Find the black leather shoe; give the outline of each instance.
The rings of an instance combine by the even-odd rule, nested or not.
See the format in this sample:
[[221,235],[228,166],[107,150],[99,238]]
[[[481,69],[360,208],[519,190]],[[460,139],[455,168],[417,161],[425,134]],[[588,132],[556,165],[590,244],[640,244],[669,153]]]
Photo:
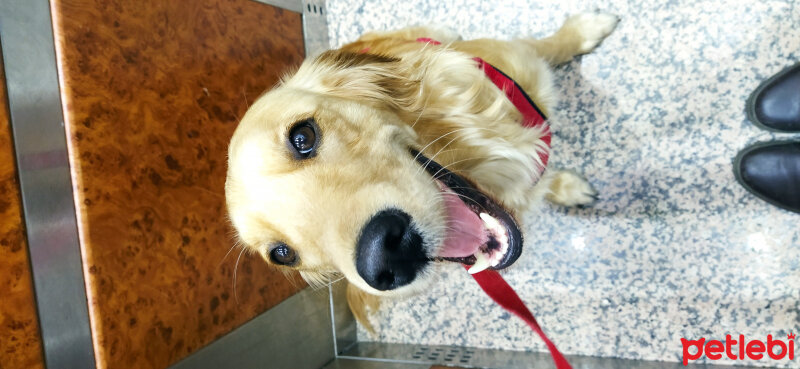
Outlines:
[[784,209],[800,213],[800,141],[796,142],[774,142],[762,143],[751,146],[739,152],[734,163],[734,170],[737,181],[749,191],[758,197],[774,205]]
[[747,110],[748,118],[756,125],[766,130],[782,132],[800,132],[800,63],[787,68],[765,81],[752,93],[747,102]]

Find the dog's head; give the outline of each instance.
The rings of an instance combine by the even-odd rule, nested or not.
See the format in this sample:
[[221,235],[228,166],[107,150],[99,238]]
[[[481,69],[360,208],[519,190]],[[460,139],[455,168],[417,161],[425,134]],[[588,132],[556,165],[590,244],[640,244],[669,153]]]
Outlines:
[[383,295],[418,291],[431,280],[434,262],[446,260],[500,269],[512,264],[521,254],[522,238],[514,218],[493,195],[480,190],[481,184],[459,175],[422,154],[428,152],[434,138],[421,136],[403,116],[398,105],[419,93],[417,84],[395,73],[397,60],[373,55],[329,52],[314,61],[305,63],[296,74],[257,100],[244,116],[231,141],[226,192],[229,214],[241,241],[272,264],[297,270],[311,283],[323,281],[332,274],[342,274],[353,284],[367,292]]

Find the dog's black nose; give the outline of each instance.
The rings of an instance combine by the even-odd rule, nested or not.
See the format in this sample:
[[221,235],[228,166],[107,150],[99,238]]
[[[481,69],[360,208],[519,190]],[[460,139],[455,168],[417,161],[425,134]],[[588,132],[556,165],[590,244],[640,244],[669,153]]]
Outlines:
[[428,259],[424,252],[422,238],[418,232],[411,224],[411,217],[406,213],[398,209],[388,209],[380,212],[371,218],[364,227],[358,240],[356,252],[356,265],[358,273],[369,285],[378,290],[391,290],[411,283],[422,268],[428,263]]

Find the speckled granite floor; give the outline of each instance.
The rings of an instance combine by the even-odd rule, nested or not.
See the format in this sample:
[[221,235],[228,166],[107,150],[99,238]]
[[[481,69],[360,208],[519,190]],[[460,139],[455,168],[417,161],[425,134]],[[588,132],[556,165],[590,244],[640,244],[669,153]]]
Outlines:
[[[768,333],[785,338],[788,332],[800,333],[800,216],[774,208],[745,192],[734,180],[731,164],[737,151],[753,142],[774,139],[800,139],[800,135],[774,134],[762,131],[745,121],[744,102],[749,93],[764,79],[800,59],[800,2],[789,0],[759,1],[655,1],[633,0],[587,1],[483,1],[479,0],[425,1],[328,0],[330,35],[333,47],[355,39],[362,31],[420,24],[441,24],[460,30],[465,38],[486,37],[544,36],[556,29],[567,15],[596,7],[622,16],[619,28],[595,52],[556,71],[561,103],[551,118],[554,131],[552,166],[574,168],[584,173],[602,194],[594,209],[567,210],[548,205],[539,212],[527,215],[529,237],[525,254],[506,276],[564,353],[678,361],[681,353],[680,337],[724,339],[725,334],[743,334],[752,339],[764,339]],[[544,346],[523,324],[492,304],[460,267],[452,265],[431,293],[388,305],[380,312],[378,341],[457,345],[519,350],[544,350]],[[800,368],[800,358],[792,362],[759,361],[750,363]],[[360,340],[373,340],[362,330]]]

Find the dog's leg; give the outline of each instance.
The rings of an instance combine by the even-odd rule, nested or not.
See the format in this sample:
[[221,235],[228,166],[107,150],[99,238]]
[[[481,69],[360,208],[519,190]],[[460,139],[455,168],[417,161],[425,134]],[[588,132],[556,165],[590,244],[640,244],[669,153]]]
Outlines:
[[594,203],[597,199],[597,192],[588,182],[585,178],[573,171],[565,170],[560,171],[547,171],[540,181],[540,184],[546,186],[546,191],[545,198],[553,203],[564,206],[585,206]]
[[568,62],[575,56],[588,53],[598,46],[602,40],[614,30],[620,19],[616,16],[611,14],[599,13],[582,13],[569,17],[556,33],[543,39],[531,40],[525,40],[533,46],[538,54],[554,66]]

